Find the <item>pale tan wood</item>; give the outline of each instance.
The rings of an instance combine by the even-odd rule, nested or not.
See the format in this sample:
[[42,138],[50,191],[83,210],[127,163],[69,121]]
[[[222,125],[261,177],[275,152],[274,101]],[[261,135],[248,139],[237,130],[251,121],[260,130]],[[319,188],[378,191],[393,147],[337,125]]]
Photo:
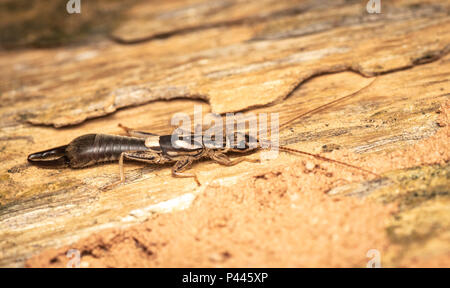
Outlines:
[[[5,103],[20,102],[20,109],[4,108],[1,113],[3,122],[17,121],[18,113],[22,122],[49,125],[59,127],[81,123],[87,119],[109,114],[119,109],[159,99],[188,98],[200,98],[206,100],[211,106],[212,111],[219,113],[231,112],[284,100],[300,83],[311,77],[325,73],[352,70],[367,76],[403,69],[438,58],[448,53],[450,40],[449,3],[439,1],[424,3],[413,1],[388,2],[383,4],[384,14],[370,15],[365,10],[365,4],[359,1],[349,5],[335,5],[333,0],[317,6],[315,1],[306,1],[307,10],[298,12],[297,1],[290,7],[299,14],[287,13],[250,23],[213,27],[160,40],[148,41],[135,45],[124,45],[106,40],[72,49],[62,48],[49,50],[0,53],[0,63],[2,94]],[[120,26],[132,25],[127,30],[139,30],[143,26],[131,19]],[[272,1],[255,1],[254,5],[271,6]],[[160,21],[158,17],[149,19],[144,14],[142,21],[156,22]],[[28,99],[39,99],[39,105]],[[154,2],[149,9],[158,9]],[[194,15],[203,12],[192,9]]]
[[[276,159],[258,164],[245,162],[232,167],[224,167],[210,161],[199,162],[193,168],[203,186],[198,187],[192,179],[172,178],[170,166],[127,164],[126,183],[106,192],[101,189],[119,178],[117,164],[108,164],[80,170],[54,170],[40,169],[27,164],[26,157],[30,153],[65,144],[77,136],[88,133],[124,134],[117,124],[161,134],[171,133],[170,119],[177,111],[193,115],[195,105],[200,105],[204,113],[242,111],[247,113],[278,112],[281,123],[294,116],[361,89],[374,79],[368,76],[379,75],[373,85],[347,101],[293,124],[291,129],[281,130],[281,143],[313,153],[326,152],[336,148],[346,149],[363,155],[402,148],[434,134],[439,128],[436,124],[438,107],[449,95],[450,58],[447,54],[450,42],[448,8],[447,3],[427,1],[413,9],[414,1],[399,1],[391,6],[386,3],[387,12],[378,19],[373,15],[366,15],[359,4],[337,7],[333,10],[313,6],[303,14],[280,16],[250,23],[245,22],[199,30],[194,33],[181,33],[163,40],[154,40],[128,46],[108,40],[73,48],[0,52],[0,72],[2,106],[0,110],[1,159],[0,164],[0,266],[22,266],[26,258],[46,248],[71,243],[82,237],[106,227],[123,227],[145,220],[153,211],[152,205],[171,199],[184,199],[179,206],[185,207],[190,198],[210,185],[231,185],[240,177],[269,169],[272,165],[291,161],[295,156],[282,154]],[[341,18],[341,24],[307,33],[308,27],[320,27]],[[125,31],[130,31],[143,19],[123,23]],[[153,36],[144,30],[138,35],[126,34],[138,38]],[[149,27],[164,27],[164,23],[149,22]],[[118,29],[115,36],[120,37],[124,30]],[[359,19],[355,24],[344,19]],[[205,100],[175,99],[181,97]],[[58,129],[50,126],[71,126]],[[129,13],[140,10],[134,6]],[[157,30],[162,33],[173,31]]]

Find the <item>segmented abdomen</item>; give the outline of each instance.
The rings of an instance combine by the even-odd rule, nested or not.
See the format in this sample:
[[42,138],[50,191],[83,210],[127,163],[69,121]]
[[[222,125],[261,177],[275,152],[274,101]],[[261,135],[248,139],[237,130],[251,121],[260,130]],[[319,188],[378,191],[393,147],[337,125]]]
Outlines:
[[147,150],[145,143],[145,139],[130,137],[110,135],[100,134],[87,134],[74,139],[68,146],[66,150],[67,156],[69,159],[69,165],[73,168],[79,168],[88,166],[103,162],[114,161],[118,160],[122,152],[131,151],[142,151]]

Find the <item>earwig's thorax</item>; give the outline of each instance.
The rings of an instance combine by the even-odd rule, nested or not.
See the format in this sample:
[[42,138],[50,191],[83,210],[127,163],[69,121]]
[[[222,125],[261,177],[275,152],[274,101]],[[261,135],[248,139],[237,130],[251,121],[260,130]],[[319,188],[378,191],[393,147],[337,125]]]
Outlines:
[[239,132],[235,132],[229,135],[228,134],[227,142],[230,148],[229,150],[235,152],[249,152],[255,150],[259,148],[259,142],[257,138],[250,135],[246,133]]
[[176,134],[166,135],[160,136],[159,143],[160,148],[163,154],[170,157],[176,157],[187,156],[198,157],[203,153],[204,147],[202,143],[202,135],[196,135],[192,134],[188,135]]

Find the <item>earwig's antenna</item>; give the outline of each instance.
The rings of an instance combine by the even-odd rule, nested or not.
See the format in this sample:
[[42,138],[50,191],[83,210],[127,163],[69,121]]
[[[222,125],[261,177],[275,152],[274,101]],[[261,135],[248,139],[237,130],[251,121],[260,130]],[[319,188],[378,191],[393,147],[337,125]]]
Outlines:
[[317,159],[336,163],[342,165],[359,170],[363,171],[381,178],[381,175],[378,174],[360,167],[356,166],[343,162],[325,157],[318,154],[315,154],[294,149],[282,146],[279,146],[278,149],[282,151],[307,155],[313,157]]
[[[314,109],[301,114],[291,119],[279,126],[279,131],[285,127],[289,124],[307,115],[310,115],[323,110],[352,97],[371,86],[375,82],[377,78],[376,78],[364,87],[355,92],[320,106]],[[336,163],[348,167],[362,171],[376,176],[381,178],[381,175],[357,166],[336,160],[325,157],[318,154],[311,153],[302,151],[296,149],[290,148],[283,146],[278,146],[278,149],[282,151],[301,154],[313,157],[321,160]]]
[[323,105],[320,106],[314,109],[301,114],[291,119],[279,126],[279,131],[286,126],[296,120],[305,116],[321,111],[334,105],[338,103],[354,96],[371,86],[376,80],[378,78],[376,78],[364,87],[353,93],[340,98]]
[[[334,105],[352,97],[371,86],[376,80],[378,78],[376,78],[373,80],[367,85],[355,92],[337,99],[332,101],[313,109],[294,117],[294,118],[290,119],[279,126],[278,130],[280,131],[288,125],[295,121],[308,115],[311,115],[318,112],[326,109]],[[262,133],[260,129],[257,133],[258,134]],[[243,119],[244,123],[247,120]],[[239,122],[237,124],[241,123],[243,122]]]

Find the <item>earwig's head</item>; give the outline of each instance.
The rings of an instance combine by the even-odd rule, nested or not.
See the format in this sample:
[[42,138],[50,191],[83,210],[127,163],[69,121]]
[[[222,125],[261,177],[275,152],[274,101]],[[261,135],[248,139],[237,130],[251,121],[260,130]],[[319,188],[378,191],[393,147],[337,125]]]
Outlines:
[[239,132],[234,132],[236,133],[230,135],[230,137],[234,137],[234,139],[230,139],[232,143],[227,143],[231,146],[230,150],[234,152],[248,152],[259,148],[259,144],[257,138],[245,133]]
[[68,167],[69,163],[69,160],[66,155],[66,149],[68,145],[61,146],[40,152],[30,154],[27,161],[34,165],[45,168],[59,168]]

